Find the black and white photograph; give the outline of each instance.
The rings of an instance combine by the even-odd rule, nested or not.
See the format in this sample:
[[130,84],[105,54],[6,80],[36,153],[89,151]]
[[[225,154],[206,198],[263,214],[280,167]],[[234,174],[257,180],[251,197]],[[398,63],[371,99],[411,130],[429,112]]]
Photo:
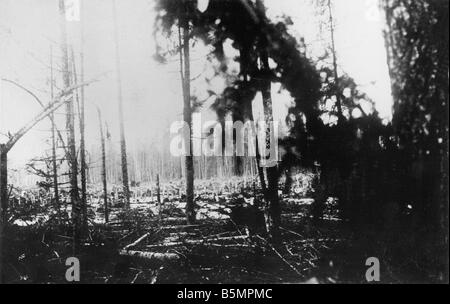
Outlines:
[[0,284],[107,284],[172,285],[174,289],[166,293],[167,300],[205,302],[243,300],[275,300],[281,296],[274,286],[320,285],[449,284],[449,196],[448,192],[449,86],[449,0],[0,0]]

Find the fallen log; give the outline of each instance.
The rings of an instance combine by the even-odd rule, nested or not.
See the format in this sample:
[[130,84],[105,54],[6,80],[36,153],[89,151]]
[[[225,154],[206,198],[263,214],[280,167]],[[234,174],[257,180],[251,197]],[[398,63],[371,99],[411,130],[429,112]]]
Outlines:
[[150,234],[151,233],[147,233],[145,234],[139,238],[134,242],[130,244],[125,246],[124,249],[124,250],[128,250],[129,248],[137,246],[138,244],[147,238]]
[[206,225],[202,224],[197,224],[195,225],[178,225],[168,226],[164,226],[159,229],[164,230],[174,230],[183,229],[194,228],[198,228]]
[[[227,244],[220,244],[208,242],[198,244],[210,247],[225,248],[256,248],[257,246],[255,245],[243,243]],[[144,247],[151,250],[159,249],[162,248],[175,247],[183,245],[186,245],[186,243],[180,242],[173,242],[165,244],[160,244],[148,245]]]
[[123,256],[127,256],[140,258],[149,260],[166,261],[170,261],[179,259],[180,257],[178,254],[174,253],[166,253],[154,252],[140,251],[124,250],[119,251],[119,255]]
[[177,223],[184,223],[186,222],[186,218],[182,217],[168,217],[166,218],[162,218],[161,220],[162,222]]
[[328,238],[309,238],[301,240],[297,240],[293,243],[308,243],[321,242],[319,243],[326,242],[340,242],[344,241],[344,239]]
[[234,240],[244,240],[248,238],[247,236],[233,236],[233,237],[211,238],[198,240],[186,239],[182,241],[178,242],[168,241],[170,242],[165,242],[161,244],[148,245],[146,248],[170,247],[173,247],[187,245],[195,245],[210,244],[213,242],[227,241]]

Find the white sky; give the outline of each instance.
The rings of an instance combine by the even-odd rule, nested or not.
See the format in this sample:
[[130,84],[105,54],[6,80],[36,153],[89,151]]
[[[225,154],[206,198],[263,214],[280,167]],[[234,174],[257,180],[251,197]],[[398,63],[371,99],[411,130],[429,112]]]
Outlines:
[[[167,132],[171,122],[181,119],[182,109],[181,88],[177,61],[164,66],[156,63],[152,58],[155,48],[152,34],[153,16],[153,0],[136,0],[130,1],[118,0],[119,31],[123,88],[125,123],[129,149],[142,144],[149,144]],[[53,49],[55,64],[59,64],[59,29],[57,16],[58,0],[0,0],[0,75],[19,82],[33,91],[46,103],[49,99],[49,49]],[[381,22],[374,13],[377,0],[334,0],[336,24],[336,43],[340,68],[354,78],[376,103],[378,110],[383,117],[391,117],[391,97],[384,45],[381,32]],[[87,148],[98,144],[98,124],[95,105],[99,105],[109,125],[114,141],[118,142],[117,110],[114,74],[114,56],[111,0],[88,0],[86,6],[85,29],[85,79],[90,79],[106,72],[110,74],[86,89],[87,135]],[[29,96],[9,84],[0,83],[0,133],[13,133],[40,110],[40,106]],[[307,43],[316,40],[318,32],[317,19],[311,11],[310,0],[264,0],[272,17],[284,13],[293,17],[295,30],[306,38]],[[39,156],[50,147],[45,141],[49,127],[48,121],[44,120],[20,141],[9,154],[11,168],[20,168],[32,157]],[[192,55],[193,77],[203,70],[205,57],[201,51]],[[79,45],[79,22],[71,22],[69,26],[72,43]],[[5,142],[7,138],[0,134],[0,142]],[[63,115],[58,115],[63,127]],[[278,110],[280,116],[284,110]],[[56,77],[61,78],[57,71]]]

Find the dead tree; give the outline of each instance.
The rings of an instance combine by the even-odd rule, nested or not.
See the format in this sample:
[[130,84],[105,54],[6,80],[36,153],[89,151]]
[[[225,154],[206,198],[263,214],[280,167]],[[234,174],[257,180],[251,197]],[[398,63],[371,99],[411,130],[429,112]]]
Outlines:
[[105,139],[103,131],[103,125],[101,116],[101,112],[99,108],[97,108],[99,123],[100,135],[101,141],[102,167],[102,181],[103,189],[104,205],[105,219],[105,223],[109,223],[109,217],[108,198],[107,186],[106,171],[106,158],[105,143]]
[[[72,100],[72,92],[80,86],[76,86],[74,87],[70,87],[65,90],[54,99],[37,115],[12,136],[9,138],[8,142],[4,144],[0,144],[0,284],[2,280],[3,252],[3,236],[4,228],[7,222],[7,216],[9,196],[7,183],[8,183],[7,159],[8,153],[19,140],[40,121],[47,117],[62,105]],[[85,83],[79,85],[87,85]]]
[[341,97],[339,89],[339,78],[337,66],[337,60],[335,43],[334,22],[332,8],[331,0],[328,0],[327,4],[329,12],[330,33],[331,39],[331,43],[333,62],[333,66],[335,82],[336,94],[336,105],[338,113],[338,122],[342,122],[344,118],[343,114],[342,107]]
[[157,202],[159,207],[160,213],[161,211],[161,203],[160,186],[160,178],[159,174],[157,174],[156,179],[156,186]]
[[[28,89],[19,83],[10,79],[2,78],[1,80],[5,82],[9,83],[21,89],[33,97],[42,108],[45,108],[45,104],[38,98],[38,96]],[[48,117],[55,126],[55,130],[58,136],[58,139],[61,143],[64,149],[66,154],[68,153],[67,147],[64,140],[62,133],[56,128],[56,124],[54,121],[54,114],[53,116],[52,113],[48,115]]]
[[[85,138],[85,124],[84,101],[84,88],[80,88],[80,95],[77,91],[75,95],[78,111],[78,116],[80,132],[80,168],[81,190],[80,211],[81,231],[84,236],[88,228],[87,221],[87,205],[86,182],[86,172],[87,168],[86,161]],[[73,82],[75,86],[78,81],[77,76],[77,72],[74,53],[71,47],[71,58],[72,64]]]
[[[68,155],[70,183],[71,186],[70,193],[72,208],[73,234],[73,250],[75,254],[78,249],[80,232],[80,209],[79,202],[78,179],[78,165],[75,142],[75,131],[74,124],[75,126],[74,113],[74,101],[72,97],[66,104],[66,125],[68,141],[67,140],[68,150]],[[71,79],[69,69],[69,61],[67,39],[67,33],[65,15],[65,5],[64,0],[59,0],[59,12],[60,16],[61,38],[62,65],[64,88],[66,89],[71,86]]]
[[[188,146],[185,158],[186,198],[186,217],[188,224],[194,224],[196,216],[195,214],[194,193],[194,167],[192,146],[192,115],[190,89],[190,66],[189,23],[188,19],[185,17],[180,17],[182,23],[179,27],[180,62],[180,70],[182,83],[184,106],[183,115],[185,123],[189,126],[189,131],[188,142],[184,144]],[[183,36],[181,39],[181,27],[183,30]]]
[[8,205],[8,197],[7,174],[7,154],[6,145],[0,143],[0,283],[2,283],[3,271],[3,228],[6,223],[7,218],[6,213]]
[[[279,175],[277,162],[274,164],[268,164],[266,169],[267,181],[267,189],[264,194],[266,205],[265,211],[266,229],[272,242],[276,243],[280,241],[280,232],[279,230],[281,222],[281,208],[278,193],[278,181]],[[275,129],[270,127],[273,126],[273,103],[271,93],[271,80],[267,77],[261,80],[260,87],[263,102],[265,126],[265,143],[263,143],[266,147],[270,147],[270,157],[274,157],[270,141],[275,134],[274,135]],[[268,43],[270,43],[265,36],[261,37],[259,47],[260,51],[259,55],[261,64],[260,63],[260,68],[263,75],[269,75],[270,73],[268,49]],[[261,20],[265,20],[265,8],[262,0],[257,0],[256,2],[259,14],[261,14]]]
[[[86,176],[87,167],[86,160],[85,135],[85,94],[84,87],[80,87],[80,108],[79,117],[80,139],[80,171],[81,184],[82,220],[82,229],[85,234],[88,228],[87,209],[88,202],[87,201]],[[80,82],[84,82],[84,16],[81,16],[80,21],[81,50],[80,51]],[[81,14],[83,11],[83,1],[80,1],[81,5]],[[73,60],[75,66],[75,57]],[[74,68],[74,72],[76,76],[76,74]]]
[[[55,205],[58,209],[58,215],[60,208],[59,194],[58,181],[58,170],[56,156],[56,146],[57,142],[56,135],[56,127],[54,119],[54,114],[52,111],[51,116],[52,128],[51,132],[52,134],[52,158],[53,180],[53,187],[54,193]],[[51,47],[50,52],[50,84],[51,98],[53,101],[54,95],[54,86],[53,63],[53,52]]]
[[127,153],[125,135],[124,125],[123,110],[122,87],[121,79],[120,58],[119,48],[118,33],[118,24],[117,17],[116,0],[112,0],[113,8],[114,35],[115,48],[116,56],[116,72],[118,105],[119,116],[120,136],[121,157],[122,175],[123,189],[125,200],[125,204],[127,208],[130,206],[130,193],[128,177],[127,157]]

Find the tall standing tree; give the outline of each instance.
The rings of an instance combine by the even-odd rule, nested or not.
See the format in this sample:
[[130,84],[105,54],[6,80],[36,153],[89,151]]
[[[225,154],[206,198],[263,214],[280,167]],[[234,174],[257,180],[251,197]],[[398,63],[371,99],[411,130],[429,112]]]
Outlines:
[[[58,209],[60,208],[59,203],[60,203],[59,196],[58,175],[58,171],[56,149],[57,144],[56,131],[56,125],[54,119],[54,113],[51,113],[51,119],[52,127],[51,131],[52,137],[52,158],[53,180],[53,185],[55,205]],[[53,59],[53,50],[51,47],[50,52],[50,92],[52,101],[54,97],[54,82]]]
[[108,223],[109,219],[109,215],[108,196],[107,188],[106,167],[106,159],[105,138],[103,128],[103,123],[100,108],[97,108],[98,117],[99,123],[100,136],[101,144],[101,161],[102,159],[101,168],[101,173],[103,190],[104,208],[105,219],[105,223]]
[[189,20],[185,17],[181,17],[179,27],[179,36],[181,36],[180,32],[182,27],[183,36],[179,38],[180,44],[180,68],[183,93],[183,102],[184,106],[183,111],[183,117],[185,122],[189,127],[187,142],[184,144],[189,146],[188,152],[185,157],[186,187],[186,217],[188,224],[194,223],[196,215],[195,213],[194,190],[194,167],[193,156],[192,133],[192,117],[190,80],[191,82],[190,71],[190,49],[189,26]]
[[[449,64],[448,50],[449,46],[449,1],[429,0],[408,1],[402,0],[382,0],[386,23],[385,38],[394,104],[393,127],[399,141],[399,149],[406,161],[404,167],[407,176],[402,182],[408,193],[412,193],[411,199],[414,203],[414,220],[418,244],[423,247],[421,235],[426,234],[440,246],[448,270],[448,156]],[[411,184],[405,184],[408,179]]]
[[[82,225],[83,235],[87,232],[88,227],[87,208],[88,203],[87,200],[87,180],[86,176],[87,170],[86,156],[85,133],[85,91],[83,85],[80,89],[80,108],[79,117],[80,139],[80,159],[81,197],[81,204]],[[80,10],[81,15],[80,18],[80,82],[83,83],[84,81],[84,13],[83,9],[84,7],[84,1],[80,0],[81,5]]]
[[[183,117],[184,121],[189,127],[188,133],[185,137],[185,141],[186,152],[184,166],[184,173],[186,184],[186,218],[188,223],[194,223],[196,216],[195,212],[194,191],[194,165],[192,137],[192,113],[193,109],[192,105],[191,88],[190,55],[190,42],[192,33],[191,28],[191,20],[190,16],[192,8],[196,9],[191,1],[184,0],[175,2],[169,1],[161,1],[157,3],[157,11],[164,10],[165,5],[169,5],[171,10],[170,15],[170,21],[166,22],[158,17],[156,23],[158,30],[173,36],[178,35],[177,52],[179,56],[180,68],[180,73],[182,85],[183,101]],[[162,61],[165,61],[165,56],[169,53],[173,53],[173,50],[163,50],[158,45],[157,50],[160,52],[168,52],[163,54],[158,53],[157,58]],[[175,33],[174,28],[177,29]]]
[[125,200],[125,204],[128,209],[130,205],[130,193],[128,171],[127,157],[127,153],[124,122],[123,109],[122,83],[121,76],[121,70],[120,53],[119,46],[118,27],[119,29],[117,14],[116,0],[112,0],[113,11],[114,33],[115,52],[116,74],[117,97],[118,99],[119,125],[120,129],[120,141],[121,159],[122,177],[123,191]]
[[[263,92],[265,109],[265,120],[271,120],[271,100],[269,84],[273,82],[280,82],[290,91],[299,106],[309,118],[318,96],[319,84],[317,71],[305,57],[300,54],[296,40],[288,32],[286,26],[282,23],[273,24],[265,15],[264,4],[260,1],[234,0],[227,1],[211,0],[207,9],[204,13],[198,11],[194,1],[159,0],[156,9],[165,13],[157,16],[157,27],[170,35],[173,25],[177,23],[181,5],[186,10],[191,26],[192,37],[203,40],[206,44],[214,47],[213,53],[219,62],[223,62],[224,54],[223,44],[227,39],[231,39],[234,47],[240,51],[241,55],[239,59],[247,70],[238,76],[247,75],[247,84],[238,79],[217,98],[219,104],[215,107],[220,115],[237,110],[247,109],[242,113],[251,113],[251,103],[257,92]],[[278,193],[278,183],[279,173],[276,166],[269,168],[270,185],[264,193],[269,230],[269,235],[274,236],[272,241],[277,241],[278,227],[280,220]],[[272,59],[276,64],[276,68],[271,68],[268,64]],[[227,106],[229,100],[233,101],[234,107]],[[223,66],[226,72],[226,62]],[[265,183],[262,177],[261,184]]]
[[[278,165],[278,159],[277,163],[269,165],[266,169],[267,180],[266,201],[266,228],[269,233],[272,240],[276,242],[280,239],[279,230],[281,219],[281,208],[278,195],[278,182],[279,178]],[[266,129],[265,140],[266,149],[270,149],[269,152],[273,153],[271,146],[271,138],[279,134],[271,134],[276,131],[273,127],[274,122],[273,111],[272,88],[272,79],[269,77],[262,77],[260,88],[263,102],[265,126]],[[266,35],[261,35],[258,46],[260,63],[260,71],[261,75],[270,75],[271,71],[269,64],[269,42]],[[256,10],[259,20],[266,20],[265,7],[262,0],[256,0]],[[274,155],[270,155],[270,157],[274,157]]]
[[[335,23],[333,13],[332,4],[331,0],[327,0],[327,4],[329,15],[330,36],[331,42],[331,50],[332,54],[333,64],[334,80],[335,78],[334,84],[336,88],[339,88],[339,77],[337,59],[337,53],[335,43]],[[338,93],[335,95],[336,99],[336,104],[338,115],[338,123],[342,123],[344,119],[342,108],[341,94]],[[340,90],[334,90],[338,92]]]
[[[75,254],[78,250],[80,239],[80,227],[81,229],[80,215],[81,211],[78,184],[78,163],[76,150],[75,133],[74,100],[73,98],[66,103],[66,125],[68,140],[67,139],[68,151],[68,155],[70,183],[70,195],[72,207],[73,235],[73,250]],[[60,17],[61,39],[62,68],[64,88],[67,89],[71,87],[71,79],[69,67],[69,59],[67,38],[66,17],[65,0],[59,0],[59,13]]]

